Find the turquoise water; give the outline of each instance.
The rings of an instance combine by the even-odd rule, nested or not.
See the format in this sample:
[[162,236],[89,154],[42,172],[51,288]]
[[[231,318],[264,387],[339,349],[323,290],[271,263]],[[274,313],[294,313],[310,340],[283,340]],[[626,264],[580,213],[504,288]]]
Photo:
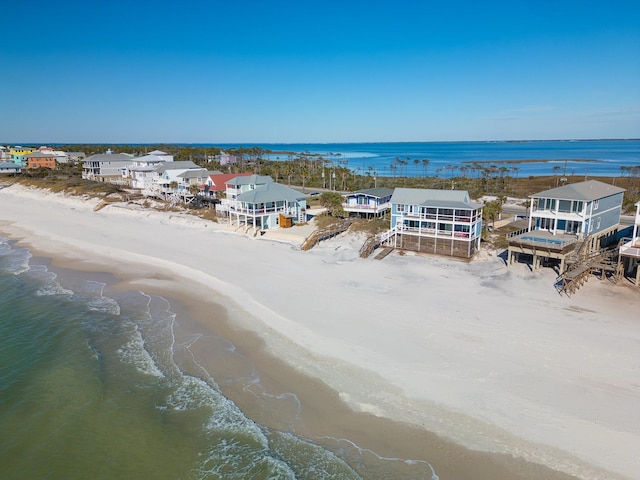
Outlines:
[[[331,450],[287,431],[275,431],[253,421],[219,391],[215,378],[187,375],[178,365],[177,354],[188,344],[175,335],[177,319],[166,299],[134,291],[110,291],[104,282],[89,279],[87,274],[65,272],[59,278],[44,265],[38,265],[26,249],[14,248],[0,237],[0,479],[46,478],[51,479],[121,478],[186,479],[278,479],[437,478],[427,462],[412,462],[396,459],[368,461],[363,452],[347,440],[333,440]],[[220,338],[221,350],[232,352],[234,347]]]
[[[272,151],[322,154],[325,159],[334,164],[346,167],[360,174],[377,172],[378,176],[392,176],[391,165],[398,158],[407,165],[399,165],[394,175],[405,176],[433,176],[448,177],[461,174],[460,170],[453,170],[447,167],[454,165],[460,167],[479,161],[489,167],[494,162],[513,160],[546,160],[539,163],[495,163],[495,166],[509,168],[509,175],[522,177],[550,175],[603,176],[621,176],[621,167],[640,166],[640,140],[550,141],[497,142],[430,142],[303,144],[228,144],[199,146],[216,146],[224,148],[258,146]],[[287,161],[288,156],[281,154],[273,156]],[[426,166],[421,163],[424,158],[430,160]],[[593,160],[593,162],[580,162],[576,159]]]

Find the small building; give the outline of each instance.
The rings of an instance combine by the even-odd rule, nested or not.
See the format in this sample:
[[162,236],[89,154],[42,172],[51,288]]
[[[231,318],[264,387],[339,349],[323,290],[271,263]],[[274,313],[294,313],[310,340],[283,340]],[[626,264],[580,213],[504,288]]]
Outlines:
[[1,161],[0,164],[0,174],[13,174],[20,173],[21,171],[21,166],[11,161]]
[[640,287],[640,201],[635,204],[636,208],[636,212],[632,238],[627,240],[624,244],[620,246],[619,253],[619,265],[621,268],[621,272],[635,279],[635,285]]
[[41,168],[54,169],[56,168],[56,156],[52,153],[37,151],[24,155],[24,157],[26,160],[26,169],[33,170]]
[[560,273],[564,271],[567,258],[577,252],[584,256],[599,250],[615,240],[621,213],[624,189],[595,180],[566,185],[531,195],[531,209],[528,228],[513,233],[508,236],[508,265],[522,254],[531,255],[534,269],[538,268],[543,260],[555,259],[560,262]]
[[391,208],[391,199],[394,189],[382,187],[377,188],[367,189],[360,190],[342,195],[344,199],[342,205],[344,212],[351,216],[357,216],[367,218],[384,217]]
[[472,202],[467,191],[406,188],[396,188],[391,199],[391,215],[390,230],[385,236],[385,242],[397,248],[415,251],[467,258],[471,258],[480,247],[482,228],[482,210],[483,204]]

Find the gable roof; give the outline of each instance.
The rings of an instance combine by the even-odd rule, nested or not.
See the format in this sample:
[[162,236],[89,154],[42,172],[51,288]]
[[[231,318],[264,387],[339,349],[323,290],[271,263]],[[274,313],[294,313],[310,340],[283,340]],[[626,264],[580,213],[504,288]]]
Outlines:
[[55,156],[53,153],[49,153],[37,151],[29,154],[24,155],[27,159],[34,158],[55,158]]
[[254,189],[241,194],[235,199],[239,201],[256,204],[257,203],[263,203],[286,200],[286,201],[295,202],[305,199],[306,195],[289,187],[272,181],[268,183],[259,186]]
[[21,166],[20,166],[15,163],[11,161],[3,161],[1,162],[0,163],[0,170],[17,169],[21,169]]
[[85,162],[131,162],[134,157],[133,155],[124,153],[119,153],[117,154],[96,154],[89,157],[85,159]]
[[247,176],[237,176],[233,178],[226,182],[226,184],[238,186],[239,185],[260,185],[274,182],[270,176],[266,176],[254,174]]
[[343,194],[343,196],[350,196],[356,194],[361,194],[373,197],[380,198],[388,196],[394,194],[394,189],[385,187],[376,187],[378,188],[363,189],[352,192],[347,194]]
[[406,188],[396,188],[392,196],[391,202],[397,204],[416,205],[438,207],[461,208],[479,208],[483,205],[470,202],[467,190],[444,190],[428,189]]
[[222,191],[226,189],[226,184],[230,180],[237,177],[242,176],[250,176],[253,174],[248,172],[245,173],[235,174],[214,173],[210,173],[209,176],[213,185],[209,187],[209,191]]
[[156,167],[155,170],[157,173],[161,174],[168,170],[181,170],[198,169],[202,168],[197,165],[191,161],[175,161],[171,162],[164,162]]
[[589,180],[587,181],[565,185],[538,193],[530,196],[532,198],[551,198],[567,200],[590,201],[603,198],[620,193],[624,192],[625,189],[595,180]]
[[188,178],[199,178],[206,177],[207,175],[207,170],[203,168],[199,168],[201,169],[191,169],[184,171],[184,172],[177,175],[178,177],[187,179]]

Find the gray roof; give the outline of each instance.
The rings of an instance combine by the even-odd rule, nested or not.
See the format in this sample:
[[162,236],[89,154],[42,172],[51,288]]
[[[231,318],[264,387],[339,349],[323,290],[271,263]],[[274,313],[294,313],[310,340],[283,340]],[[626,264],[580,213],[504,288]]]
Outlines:
[[11,161],[2,161],[4,162],[0,162],[0,170],[15,169],[21,169],[21,166]]
[[156,172],[161,174],[168,170],[177,170],[186,169],[184,170],[193,169],[200,169],[200,167],[191,161],[176,161],[172,162],[165,162],[161,164],[156,167]]
[[133,155],[124,153],[119,153],[117,154],[96,154],[89,157],[84,160],[87,162],[131,162],[134,157]]
[[286,200],[290,202],[296,202],[305,199],[306,195],[287,186],[274,182],[269,182],[254,189],[241,194],[237,198],[238,201],[256,204]]
[[47,153],[38,151],[25,155],[26,158],[51,158],[56,156],[52,153]]
[[533,198],[550,198],[567,200],[590,201],[603,198],[624,192],[625,189],[595,180],[589,180],[587,181],[565,185],[538,193],[529,196]]
[[352,192],[353,193],[342,195],[347,196],[355,194],[361,194],[366,195],[372,197],[380,198],[388,196],[394,194],[394,189],[385,187],[379,187],[377,188],[363,189]]
[[435,190],[427,188],[396,188],[391,199],[391,203],[403,203],[407,205],[431,205],[435,202],[442,202],[449,203],[453,202],[464,203],[469,203],[469,193],[465,190]]
[[267,176],[254,174],[249,176],[242,176],[236,177],[226,182],[226,184],[233,185],[260,185],[274,182],[270,176]]
[[194,169],[188,170],[178,175],[178,177],[183,178],[191,178],[208,177],[208,172],[207,170],[203,168],[198,168],[200,169]]

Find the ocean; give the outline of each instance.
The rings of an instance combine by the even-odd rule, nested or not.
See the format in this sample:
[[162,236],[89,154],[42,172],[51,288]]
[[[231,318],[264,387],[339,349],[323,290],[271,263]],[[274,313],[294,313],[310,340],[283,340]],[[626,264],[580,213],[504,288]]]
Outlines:
[[[224,394],[215,375],[189,360],[188,348],[193,339],[178,333],[181,320],[165,297],[110,287],[109,276],[52,268],[46,259],[36,258],[25,248],[17,248],[9,240],[0,237],[0,438],[0,479],[44,478],[53,479],[119,478],[191,479],[438,479],[428,462],[383,458],[362,450],[348,439],[306,439],[296,435],[294,428],[273,429],[250,418]],[[219,362],[233,361],[234,347],[226,338],[216,340]],[[247,385],[260,385],[255,366],[248,366]],[[294,394],[264,401],[265,409],[275,402],[297,402]]]
[[[197,146],[206,147],[216,146],[224,149],[257,146],[277,153],[269,156],[270,159],[286,160],[305,152],[321,156],[331,164],[346,167],[358,174],[375,173],[379,176],[435,176],[448,177],[460,172],[459,168],[478,162],[487,167],[493,165],[508,168],[508,175],[520,177],[553,175],[578,176],[622,176],[621,167],[640,166],[640,140],[599,140],[559,141],[541,141],[447,142],[360,143],[292,144],[202,144]],[[398,165],[398,170],[392,171],[391,166],[397,158],[407,165]],[[422,164],[426,158],[429,164]],[[458,170],[450,169],[454,165]]]

